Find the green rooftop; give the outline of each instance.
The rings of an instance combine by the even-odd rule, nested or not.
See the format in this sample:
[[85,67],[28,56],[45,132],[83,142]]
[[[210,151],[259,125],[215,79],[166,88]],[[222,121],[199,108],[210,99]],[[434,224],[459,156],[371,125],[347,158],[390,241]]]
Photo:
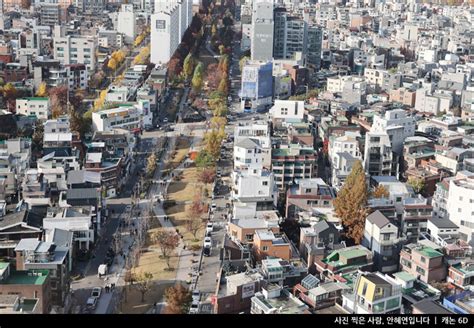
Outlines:
[[10,275],[6,281],[2,282],[2,284],[9,285],[43,285],[45,282],[49,274],[49,270],[29,270],[27,271],[11,271]]
[[49,98],[45,97],[24,97],[26,98],[21,98],[23,99],[31,101],[48,101]]
[[417,250],[423,255],[429,258],[433,258],[441,256],[443,256],[443,254],[437,251],[430,247],[422,247],[422,248]]
[[416,277],[412,275],[407,272],[403,271],[395,273],[392,275],[406,282],[411,281],[416,279]]

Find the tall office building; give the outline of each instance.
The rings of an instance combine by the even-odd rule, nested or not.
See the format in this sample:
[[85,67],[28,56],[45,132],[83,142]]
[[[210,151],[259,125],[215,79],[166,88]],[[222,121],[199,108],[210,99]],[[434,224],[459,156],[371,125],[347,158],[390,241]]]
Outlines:
[[273,56],[274,22],[274,5],[272,0],[254,0],[253,8],[252,21],[251,51],[251,59],[256,60],[267,61],[272,60]]
[[151,62],[155,64],[164,64],[168,62],[178,47],[185,32],[191,23],[192,19],[192,0],[173,0],[171,1],[155,1],[155,12],[151,17]]
[[322,28],[317,26],[309,26],[308,31],[308,41],[307,64],[313,67],[318,71],[321,67],[322,44],[323,32]]

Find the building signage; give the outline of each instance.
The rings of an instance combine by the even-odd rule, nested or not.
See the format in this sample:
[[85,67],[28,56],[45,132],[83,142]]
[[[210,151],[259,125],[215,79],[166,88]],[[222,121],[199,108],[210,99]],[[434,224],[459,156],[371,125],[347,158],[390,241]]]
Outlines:
[[254,296],[255,292],[255,285],[254,283],[250,283],[242,286],[242,298],[248,298]]
[[164,20],[157,20],[156,23],[156,29],[159,30],[164,30],[166,27],[166,21]]

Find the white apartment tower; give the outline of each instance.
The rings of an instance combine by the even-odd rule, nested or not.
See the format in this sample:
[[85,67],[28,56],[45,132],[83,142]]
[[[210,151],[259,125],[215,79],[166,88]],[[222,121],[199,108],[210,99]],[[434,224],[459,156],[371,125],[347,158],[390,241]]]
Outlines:
[[191,23],[192,19],[192,0],[172,0],[170,1],[155,1],[155,12],[151,17],[151,62],[155,64],[164,64],[168,62],[178,47],[185,32]]
[[124,34],[126,41],[129,43],[133,42],[137,34],[136,18],[136,14],[134,13],[133,4],[122,4],[121,10],[118,14],[118,22],[117,31]]

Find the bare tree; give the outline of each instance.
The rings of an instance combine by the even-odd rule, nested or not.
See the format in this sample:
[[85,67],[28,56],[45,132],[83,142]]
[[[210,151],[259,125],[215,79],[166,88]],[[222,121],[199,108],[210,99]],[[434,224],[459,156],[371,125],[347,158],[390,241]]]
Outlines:
[[178,235],[174,231],[164,230],[156,232],[153,236],[153,239],[159,246],[161,250],[163,258],[165,258],[167,264],[169,270],[170,268],[170,262],[169,264],[171,253],[178,247],[180,239]]
[[140,292],[142,296],[142,300],[140,301],[144,302],[145,300],[145,294],[151,289],[152,285],[153,274],[149,272],[139,272],[141,273],[136,273],[133,275],[133,279],[136,283],[135,285],[136,287]]

